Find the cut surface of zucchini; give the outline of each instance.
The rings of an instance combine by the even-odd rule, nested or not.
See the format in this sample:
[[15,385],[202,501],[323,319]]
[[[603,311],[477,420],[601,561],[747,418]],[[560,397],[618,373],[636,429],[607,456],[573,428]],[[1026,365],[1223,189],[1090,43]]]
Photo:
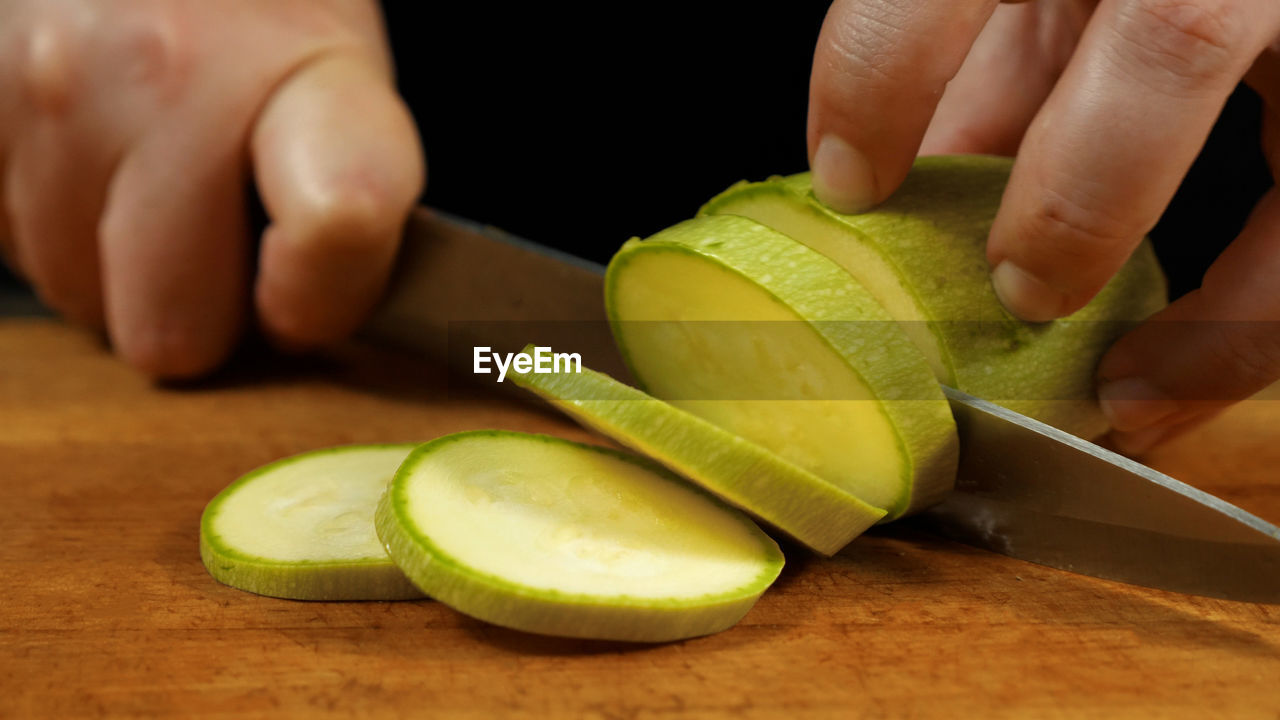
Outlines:
[[247,473],[217,495],[207,506],[201,520],[200,547],[202,560],[212,576],[224,584],[261,595],[302,600],[393,600],[423,597],[421,593],[392,562],[375,533],[374,517],[377,501],[399,465],[414,447],[410,444],[344,446],[309,452],[282,459]]
[[824,256],[773,230],[747,219],[725,215],[697,218],[669,228],[644,241],[630,240],[612,259],[606,280],[606,303],[619,348],[645,391],[756,443],[879,508],[891,519],[936,502],[953,486],[958,444],[950,409],[924,357],[872,297],[845,272]]
[[[885,511],[867,504],[838,487],[760,447],[709,422],[597,372],[583,367],[580,372],[511,372],[511,378],[520,386],[530,390],[579,422],[660,463],[722,499],[750,513],[823,555],[833,554],[885,515]],[[532,344],[523,351],[531,355],[535,352]]]
[[376,529],[396,562],[424,592],[465,614],[500,625],[540,634],[656,643],[712,633],[734,625],[779,574],[784,560],[776,544],[745,516],[648,461],[615,451],[547,436],[503,431],[471,431],[438,438],[417,448],[402,465],[378,506]]

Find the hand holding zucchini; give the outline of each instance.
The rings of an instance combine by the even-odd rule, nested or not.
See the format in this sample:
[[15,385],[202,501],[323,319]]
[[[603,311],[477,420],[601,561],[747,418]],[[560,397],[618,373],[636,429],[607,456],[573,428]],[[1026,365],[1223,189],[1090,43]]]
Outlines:
[[986,241],[1012,167],[1011,159],[985,156],[939,156],[919,158],[899,190],[882,204],[864,213],[846,216],[822,205],[813,195],[809,173],[733,186],[705,204],[700,215],[730,214],[750,218],[785,234],[830,258],[859,282],[908,333],[940,381],[1091,440],[1109,429],[1095,399],[1094,374],[1100,355],[1129,327],[1153,314],[1167,303],[1165,281],[1149,242],[1140,245],[1123,268],[1086,307],[1066,318],[1046,323],[1025,323],[1005,311],[991,286],[985,252]]

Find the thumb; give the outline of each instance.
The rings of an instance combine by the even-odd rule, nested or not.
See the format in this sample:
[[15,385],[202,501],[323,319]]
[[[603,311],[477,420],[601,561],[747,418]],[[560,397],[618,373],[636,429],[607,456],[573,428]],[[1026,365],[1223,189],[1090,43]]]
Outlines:
[[338,341],[353,331],[380,297],[396,252],[404,223],[424,184],[425,166],[413,119],[394,90],[383,61],[350,52],[323,55],[308,62],[286,79],[268,100],[252,132],[251,149],[257,186],[271,221],[263,236],[255,294],[256,309],[265,332],[276,340],[297,348]]
[[1241,234],[1208,270],[1200,289],[1186,295],[1119,340],[1102,360],[1099,369],[1099,400],[1114,429],[1111,437],[1122,452],[1137,454],[1280,380],[1280,298],[1273,281],[1280,273],[1280,192],[1274,189],[1265,195]]

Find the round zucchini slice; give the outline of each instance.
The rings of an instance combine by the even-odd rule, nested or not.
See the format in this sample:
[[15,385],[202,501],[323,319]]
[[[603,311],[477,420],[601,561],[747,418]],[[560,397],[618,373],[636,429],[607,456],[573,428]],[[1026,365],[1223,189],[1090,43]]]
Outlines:
[[831,260],[778,232],[745,218],[726,215],[701,217],[673,226],[644,241],[631,240],[613,257],[606,279],[606,303],[615,337],[636,378],[647,392],[758,444],[886,512],[886,521],[935,503],[953,486],[959,445],[949,406],[924,356],[869,293]]
[[302,600],[397,600],[423,597],[387,555],[373,528],[376,503],[400,464],[414,445],[353,445],[314,451],[285,458],[243,475],[209,502],[201,518],[200,555],[211,576],[224,584],[261,595]]
[[780,572],[784,561],[778,546],[745,516],[642,458],[548,436],[501,431],[472,431],[442,437],[418,447],[404,462],[378,506],[376,527],[392,558],[423,591],[460,612],[499,625],[540,634],[626,641],[661,642],[708,634],[728,628],[741,619]]

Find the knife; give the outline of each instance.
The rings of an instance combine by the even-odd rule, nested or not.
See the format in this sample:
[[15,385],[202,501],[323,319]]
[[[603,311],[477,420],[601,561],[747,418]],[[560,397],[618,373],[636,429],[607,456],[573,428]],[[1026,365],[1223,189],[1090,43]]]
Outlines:
[[[918,523],[946,537],[1030,562],[1106,579],[1186,593],[1244,601],[1280,603],[1280,528],[1224,501],[1127,458],[1052,427],[956,389],[944,386],[960,435],[961,454],[956,488],[944,501],[907,522]],[[549,347],[570,347],[581,354],[583,364],[627,381],[631,377],[614,344],[604,309],[603,266],[425,207],[411,217],[387,296],[361,331],[365,337],[444,359],[456,370],[469,373],[473,347],[484,346],[501,353],[517,353],[533,336]]]

